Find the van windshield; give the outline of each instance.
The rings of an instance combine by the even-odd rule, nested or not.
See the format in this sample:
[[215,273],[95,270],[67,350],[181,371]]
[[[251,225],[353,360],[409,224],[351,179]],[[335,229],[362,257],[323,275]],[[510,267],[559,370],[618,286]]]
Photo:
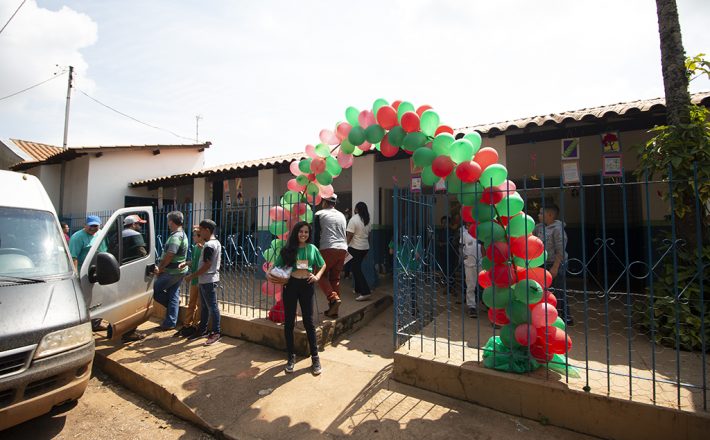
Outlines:
[[65,247],[64,238],[52,213],[45,211],[6,207],[0,207],[0,263],[0,276],[37,278],[65,274],[71,271],[72,267]]

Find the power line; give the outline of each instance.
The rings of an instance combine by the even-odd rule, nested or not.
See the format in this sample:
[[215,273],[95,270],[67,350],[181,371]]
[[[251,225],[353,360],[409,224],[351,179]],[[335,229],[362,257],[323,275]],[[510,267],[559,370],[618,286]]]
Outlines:
[[25,4],[26,0],[23,0],[19,6],[18,7],[5,24],[0,30],[0,34],[1,34],[19,11],[24,4]]
[[6,96],[2,97],[0,97],[0,101],[7,99],[32,89],[46,83],[59,77],[63,74],[65,73],[65,71],[61,71],[63,72],[55,73],[53,77],[47,79],[41,82],[21,90]]
[[192,142],[194,141],[194,139],[182,136],[170,130],[149,124],[122,112],[102,102],[97,99],[92,97],[82,90],[74,86],[75,89],[88,98],[102,106],[118,114],[148,127],[166,132],[175,136],[182,139],[188,140]]

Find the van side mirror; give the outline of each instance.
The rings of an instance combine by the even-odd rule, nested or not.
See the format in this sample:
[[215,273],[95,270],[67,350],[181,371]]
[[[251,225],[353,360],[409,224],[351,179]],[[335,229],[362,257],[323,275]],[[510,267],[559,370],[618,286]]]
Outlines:
[[93,283],[97,282],[101,285],[106,285],[115,283],[120,280],[120,270],[119,265],[115,257],[110,253],[106,252],[102,252],[97,254],[95,262],[97,264],[90,266],[88,276],[89,281]]

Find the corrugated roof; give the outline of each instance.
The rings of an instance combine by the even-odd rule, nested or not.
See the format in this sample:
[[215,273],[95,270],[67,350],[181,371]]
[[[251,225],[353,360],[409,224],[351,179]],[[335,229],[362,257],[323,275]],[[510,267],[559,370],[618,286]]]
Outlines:
[[41,143],[15,139],[10,139],[15,145],[32,158],[32,160],[24,162],[37,162],[45,160],[50,157],[63,151],[63,149],[59,147]]
[[[563,112],[517,119],[499,122],[476,125],[461,128],[457,131],[465,132],[478,131],[485,134],[494,132],[501,133],[513,129],[521,129],[529,127],[540,127],[544,125],[552,125],[570,122],[589,121],[615,116],[621,116],[633,113],[645,112],[657,110],[665,110],[665,98],[655,98],[614,104]],[[710,92],[701,92],[691,95],[691,103],[710,106]]]
[[156,151],[170,149],[196,149],[201,151],[210,147],[211,142],[207,142],[200,144],[131,145],[119,146],[73,146],[66,149],[32,142],[12,139],[13,142],[29,154],[32,154],[20,145],[33,145],[37,146],[50,147],[50,149],[36,147],[33,151],[40,152],[44,152],[46,155],[40,159],[33,161],[24,161],[12,166],[11,169],[17,171],[23,170],[44,164],[59,163],[70,160],[83,155],[91,153],[100,153],[119,150],[143,150]]
[[[470,126],[457,129],[455,132],[468,132],[477,131],[484,134],[491,133],[500,133],[508,130],[581,121],[591,121],[616,115],[620,116],[628,114],[652,111],[665,109],[665,98],[655,98],[581,109],[577,110],[492,123]],[[133,182],[129,185],[134,187],[188,177],[196,178],[214,174],[255,168],[259,169],[279,165],[284,165],[308,156],[302,152],[267,158],[224,164],[198,170],[193,172],[147,179]],[[690,95],[692,103],[710,106],[710,92],[703,92]]]

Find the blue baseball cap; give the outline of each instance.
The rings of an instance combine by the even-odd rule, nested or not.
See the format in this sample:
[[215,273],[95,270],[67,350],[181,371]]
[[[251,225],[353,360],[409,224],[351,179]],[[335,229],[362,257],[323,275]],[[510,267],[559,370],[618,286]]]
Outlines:
[[102,224],[101,220],[99,216],[91,215],[86,218],[86,225],[91,226],[98,226]]

